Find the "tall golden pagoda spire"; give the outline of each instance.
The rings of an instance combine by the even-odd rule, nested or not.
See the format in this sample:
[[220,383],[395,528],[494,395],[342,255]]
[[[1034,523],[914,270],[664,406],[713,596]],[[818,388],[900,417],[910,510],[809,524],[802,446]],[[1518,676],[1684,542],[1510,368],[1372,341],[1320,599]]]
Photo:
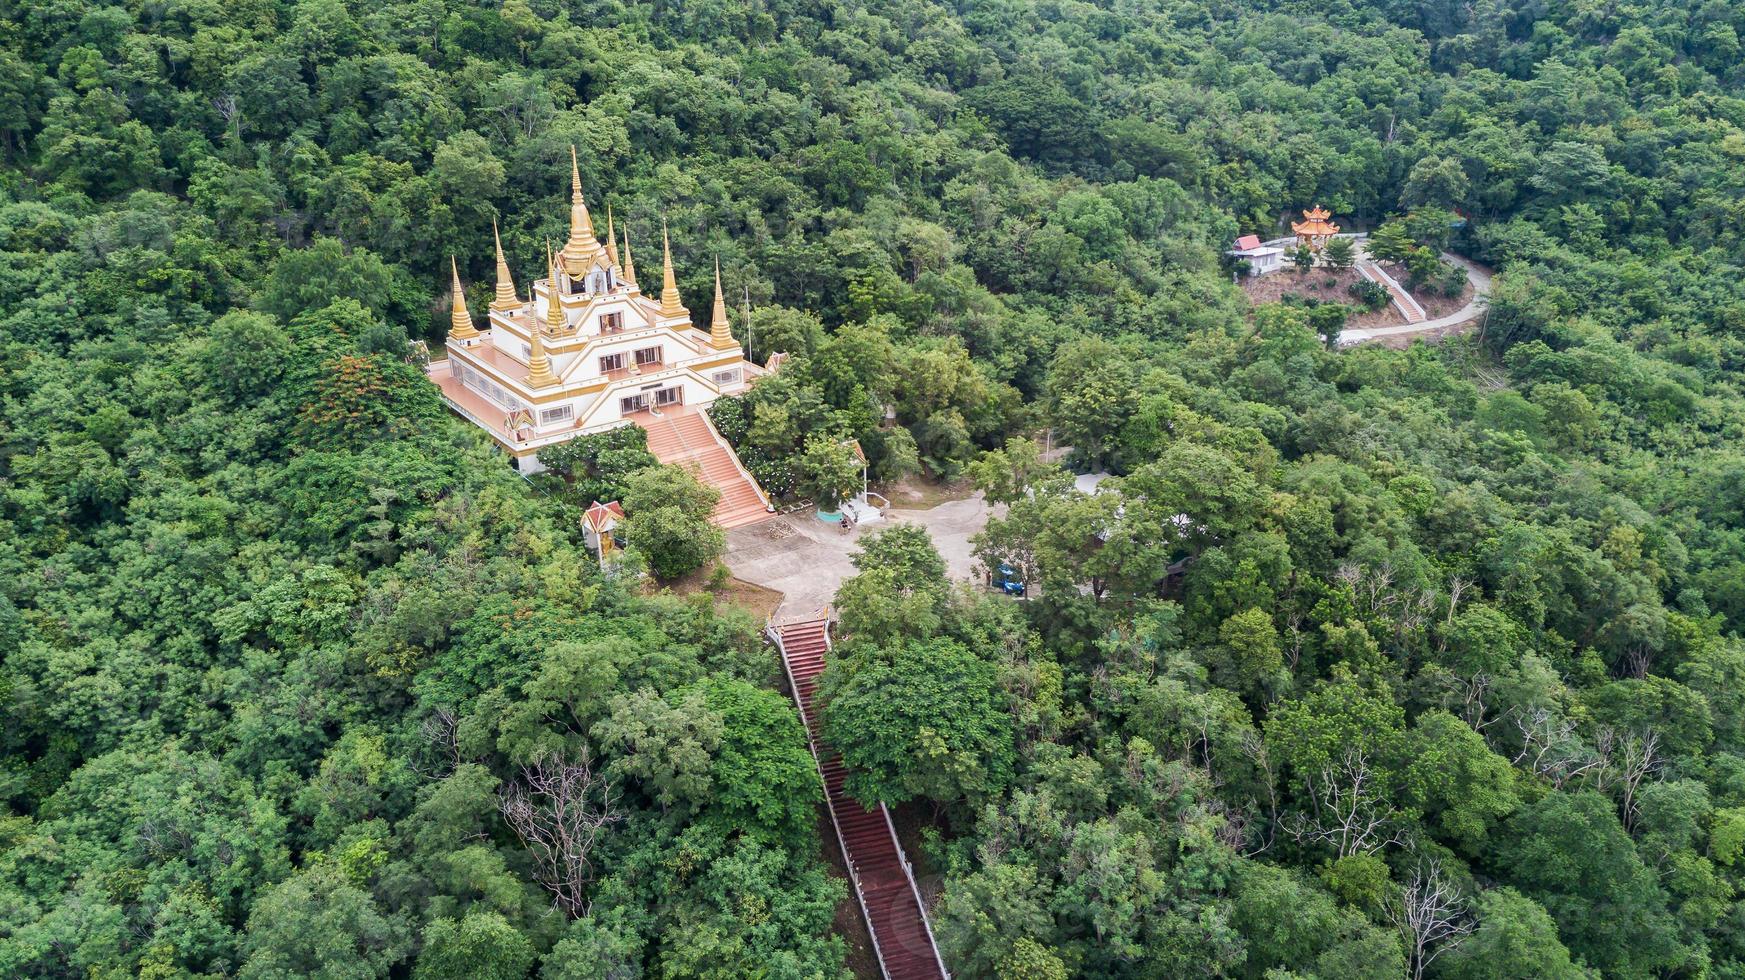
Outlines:
[[689,312],[682,304],[674,273],[670,248],[670,238],[663,218],[663,281],[659,314],[664,317],[682,316],[688,318]]
[[626,281],[632,284],[636,283],[635,269],[628,234],[628,225],[623,234],[623,254],[624,258],[623,277]]
[[465,303],[464,293],[458,273],[458,265],[451,254],[452,290],[451,325],[449,336],[460,341],[469,341],[479,336]]
[[711,326],[711,345],[717,349],[724,349],[736,346],[729,324],[722,290],[719,261],[717,257],[716,261],[714,302]]
[[608,208],[608,230],[606,244],[607,256],[612,266],[621,269],[612,209],[609,203]]
[[500,239],[495,219],[493,219],[493,235],[495,244],[496,274],[495,296],[490,306],[491,310],[507,312],[516,309],[520,306]]
[[579,172],[579,164],[574,146],[572,145],[571,219],[569,237],[561,253],[570,275],[580,275],[586,271],[586,264],[599,253],[600,248],[583,195]]
[[[550,359],[544,349],[543,337],[544,331],[538,323],[531,323],[530,328],[530,352],[526,382],[530,387],[537,388],[546,387],[557,383],[558,379],[552,372]],[[548,327],[555,330],[562,327],[563,317],[556,289],[555,264],[552,279],[553,286],[548,295]]]

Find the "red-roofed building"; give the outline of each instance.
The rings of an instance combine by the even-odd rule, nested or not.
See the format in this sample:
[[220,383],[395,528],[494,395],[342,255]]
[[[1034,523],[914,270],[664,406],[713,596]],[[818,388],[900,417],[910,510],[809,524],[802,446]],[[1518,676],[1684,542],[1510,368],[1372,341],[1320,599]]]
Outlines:
[[1248,263],[1248,273],[1253,276],[1264,275],[1276,271],[1284,265],[1284,252],[1282,248],[1264,245],[1257,235],[1246,235],[1235,240],[1234,247],[1226,254]]

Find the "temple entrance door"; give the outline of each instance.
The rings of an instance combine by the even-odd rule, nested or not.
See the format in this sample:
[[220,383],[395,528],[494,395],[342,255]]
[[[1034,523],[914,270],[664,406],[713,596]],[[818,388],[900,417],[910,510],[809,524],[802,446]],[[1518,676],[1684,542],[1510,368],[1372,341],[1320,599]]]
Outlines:
[[648,395],[642,394],[637,395],[621,398],[621,415],[627,416],[639,412],[649,410]]
[[655,393],[654,404],[658,407],[670,407],[682,404],[683,398],[683,387],[677,386],[659,389]]

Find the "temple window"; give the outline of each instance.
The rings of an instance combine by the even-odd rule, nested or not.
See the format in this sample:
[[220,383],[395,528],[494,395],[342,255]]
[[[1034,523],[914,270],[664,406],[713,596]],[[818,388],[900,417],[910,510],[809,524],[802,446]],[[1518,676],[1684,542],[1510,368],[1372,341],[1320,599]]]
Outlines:
[[635,362],[639,367],[662,362],[662,348],[657,346],[635,350]]
[[737,384],[740,379],[740,372],[737,368],[718,371],[713,374],[713,381],[718,385],[728,385]]
[[623,312],[611,312],[602,314],[600,320],[600,325],[602,333],[613,333],[620,332],[623,328]]
[[569,420],[573,415],[573,406],[569,404],[541,410],[540,415],[540,425],[549,425]]
[[600,357],[600,370],[602,374],[625,369],[625,354],[621,352]]

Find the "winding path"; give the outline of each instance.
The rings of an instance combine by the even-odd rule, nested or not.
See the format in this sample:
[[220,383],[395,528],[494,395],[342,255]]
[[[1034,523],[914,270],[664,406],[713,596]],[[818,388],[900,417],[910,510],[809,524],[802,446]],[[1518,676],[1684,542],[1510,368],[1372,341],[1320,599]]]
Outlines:
[[[1442,259],[1465,269],[1474,288],[1472,299],[1459,310],[1445,316],[1420,322],[1373,328],[1353,328],[1342,331],[1338,343],[1340,347],[1351,346],[1385,338],[1425,335],[1438,336],[1452,328],[1463,325],[1481,316],[1488,301],[1492,275],[1475,263],[1449,252],[1442,252]],[[1367,258],[1362,245],[1368,233],[1351,233],[1338,236],[1353,238],[1359,245],[1360,258]],[[1296,243],[1293,236],[1265,241],[1264,245],[1282,247]]]
[[1390,337],[1406,337],[1423,334],[1438,335],[1454,327],[1463,325],[1481,316],[1488,301],[1492,277],[1477,265],[1461,257],[1444,252],[1442,258],[1465,269],[1474,289],[1472,298],[1463,308],[1445,316],[1416,323],[1374,328],[1357,328],[1344,330],[1340,335],[1337,345],[1344,347]]

